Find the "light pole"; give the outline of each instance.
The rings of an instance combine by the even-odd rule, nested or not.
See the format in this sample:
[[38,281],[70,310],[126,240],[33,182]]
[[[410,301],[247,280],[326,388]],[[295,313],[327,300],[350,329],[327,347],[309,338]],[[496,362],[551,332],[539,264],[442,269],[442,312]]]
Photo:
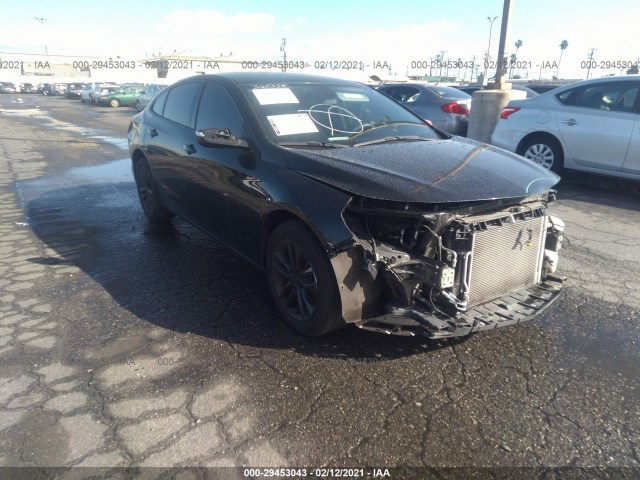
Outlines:
[[[46,43],[46,33],[44,30],[44,23],[49,19],[42,17],[34,17],[34,19],[42,25],[43,29],[43,33],[45,33],[45,46],[44,46],[47,59],[47,63],[51,66],[51,64],[47,46]],[[48,73],[51,74],[51,72]]]
[[485,79],[487,72],[488,68],[488,64],[490,57],[491,40],[492,34],[492,28],[493,24],[498,17],[499,16],[494,16],[493,18],[489,17],[487,17],[488,22],[489,20],[490,26],[490,31],[489,36],[488,47],[487,52],[485,56],[485,64],[484,73]]
[[[49,19],[42,17],[34,17],[34,19],[40,23],[43,27],[44,29],[44,22],[45,22]],[[46,44],[45,45],[45,52],[47,55],[48,57],[48,50]],[[44,33],[44,30],[43,31]],[[45,41],[46,43],[46,40]]]
[[286,72],[287,68],[287,64],[286,49],[285,50],[286,44],[286,38],[282,38],[282,41],[280,49],[283,53],[284,61],[282,71],[285,72]]
[[444,60],[444,54],[448,52],[446,51],[440,51],[438,56],[439,58],[439,74],[440,80],[438,81],[442,81],[442,71]]
[[590,71],[592,67],[595,49],[596,50],[598,49],[592,48],[589,53],[588,56],[588,62],[587,75],[586,79],[588,80],[590,75]]

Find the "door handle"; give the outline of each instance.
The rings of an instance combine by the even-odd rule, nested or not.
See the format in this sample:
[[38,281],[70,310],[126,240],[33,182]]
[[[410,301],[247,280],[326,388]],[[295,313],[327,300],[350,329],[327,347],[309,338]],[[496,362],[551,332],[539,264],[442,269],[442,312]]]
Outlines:
[[568,125],[568,126],[572,126],[578,123],[575,119],[571,118],[571,119],[561,121],[563,122],[561,123]]
[[184,144],[183,147],[187,154],[190,155],[196,153],[196,149],[194,145],[192,144]]
[[149,135],[152,137],[154,137],[158,136],[158,133],[156,129],[154,128],[153,128],[149,131]]

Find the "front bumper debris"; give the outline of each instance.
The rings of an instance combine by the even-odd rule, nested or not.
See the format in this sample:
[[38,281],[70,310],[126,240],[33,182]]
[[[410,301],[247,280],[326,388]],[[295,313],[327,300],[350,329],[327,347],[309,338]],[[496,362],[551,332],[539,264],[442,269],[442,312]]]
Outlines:
[[452,317],[417,306],[408,307],[388,305],[386,314],[373,318],[360,320],[354,324],[362,329],[395,335],[410,336],[422,335],[432,339],[438,339],[467,336],[473,333],[524,322],[535,318],[548,308],[558,299],[563,287],[563,282],[567,278],[549,274],[542,282],[509,293],[498,298],[471,308]]

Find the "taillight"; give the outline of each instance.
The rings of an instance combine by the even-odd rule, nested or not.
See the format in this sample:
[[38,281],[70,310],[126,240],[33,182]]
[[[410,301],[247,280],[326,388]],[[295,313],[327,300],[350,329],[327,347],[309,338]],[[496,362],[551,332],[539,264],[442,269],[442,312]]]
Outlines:
[[503,119],[508,119],[509,116],[514,113],[520,110],[522,108],[511,106],[512,107],[506,106],[508,107],[504,107],[503,111],[501,113],[500,118]]
[[441,110],[445,113],[457,114],[464,115],[468,115],[470,112],[468,105],[461,103],[456,102],[452,102],[441,106]]

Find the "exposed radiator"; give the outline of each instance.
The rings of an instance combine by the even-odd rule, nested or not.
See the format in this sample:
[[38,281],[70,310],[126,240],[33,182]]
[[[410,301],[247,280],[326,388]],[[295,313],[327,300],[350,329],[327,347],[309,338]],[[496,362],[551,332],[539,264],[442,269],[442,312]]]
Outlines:
[[537,218],[518,221],[500,226],[493,226],[483,231],[478,231],[473,234],[473,239],[471,268],[469,274],[469,307],[494,299],[514,290],[536,283],[540,282],[544,245],[546,217],[542,216]]

